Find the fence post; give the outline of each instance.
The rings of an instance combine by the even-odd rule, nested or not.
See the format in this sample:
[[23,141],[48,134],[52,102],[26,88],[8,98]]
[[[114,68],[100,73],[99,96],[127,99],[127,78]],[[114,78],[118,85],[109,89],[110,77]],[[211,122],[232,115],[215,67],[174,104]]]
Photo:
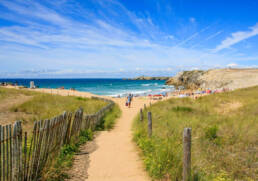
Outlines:
[[3,155],[2,160],[2,169],[3,177],[2,175],[3,181],[5,181],[5,177],[6,173],[5,172],[5,164],[6,166],[5,161],[5,126],[4,126],[0,129],[2,129],[1,132],[2,147],[2,157]]
[[143,121],[143,111],[141,107],[140,112],[140,121]]
[[151,137],[152,135],[152,116],[151,112],[148,112],[148,136]]
[[146,104],[144,104],[144,110],[146,110]]
[[2,141],[3,143],[2,139],[1,134],[2,136],[2,127],[0,124],[0,180],[3,180],[1,179],[3,175],[2,172]]
[[189,181],[191,177],[191,128],[184,128],[183,135],[183,181]]

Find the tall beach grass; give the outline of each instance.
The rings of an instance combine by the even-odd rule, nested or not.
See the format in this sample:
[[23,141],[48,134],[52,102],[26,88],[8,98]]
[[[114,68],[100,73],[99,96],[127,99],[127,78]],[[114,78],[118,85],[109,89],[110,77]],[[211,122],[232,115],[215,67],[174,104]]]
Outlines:
[[[212,180],[216,181],[245,180],[254,180],[258,178],[258,172],[257,168],[258,158],[258,122],[258,87],[242,89],[234,91],[206,96],[195,100],[188,98],[175,99],[173,98],[166,101],[156,103],[144,111],[144,119],[141,123],[138,116],[134,123],[134,139],[142,151],[142,155],[146,169],[152,178],[158,180],[182,180],[182,138],[183,128],[188,127],[192,127],[192,180]],[[152,138],[148,138],[147,129],[147,112],[152,111],[153,121],[153,134]]]

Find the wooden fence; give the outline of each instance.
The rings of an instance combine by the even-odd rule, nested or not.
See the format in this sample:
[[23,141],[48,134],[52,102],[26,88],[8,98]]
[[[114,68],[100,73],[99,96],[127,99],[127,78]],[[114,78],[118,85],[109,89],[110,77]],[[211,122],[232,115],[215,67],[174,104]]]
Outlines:
[[[184,128],[183,133],[183,174],[182,172],[183,181],[189,181],[191,178],[191,143],[192,145],[191,130],[192,132],[191,128]],[[148,137],[151,138],[152,136],[152,113],[150,112],[147,113],[148,123],[148,127],[147,125],[148,133]],[[140,120],[142,123],[144,117],[142,109],[140,111]],[[146,109],[146,107],[144,104],[144,109]]]
[[50,120],[38,121],[34,122],[34,127],[30,137],[26,132],[23,133],[21,121],[18,121],[11,125],[0,126],[0,134],[1,138],[0,145],[0,181],[34,181],[38,180],[44,167],[58,154],[62,146],[69,143],[71,139],[79,136],[81,130],[91,129],[94,130],[96,125],[100,124],[101,119],[107,111],[108,111],[114,106],[114,102],[109,100],[93,97],[95,99],[101,99],[109,103],[96,113],[91,115],[83,115],[83,111],[80,107],[74,114],[70,112],[66,112]]

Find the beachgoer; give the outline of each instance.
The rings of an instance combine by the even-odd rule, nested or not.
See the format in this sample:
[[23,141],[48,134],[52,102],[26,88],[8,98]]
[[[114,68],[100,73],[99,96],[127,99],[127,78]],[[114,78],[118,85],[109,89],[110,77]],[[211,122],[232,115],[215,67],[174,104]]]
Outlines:
[[131,105],[131,104],[133,96],[132,94],[129,94],[127,98],[128,106],[130,109]]
[[126,104],[124,105],[129,106],[129,98],[130,100],[129,96],[129,94],[126,98]]

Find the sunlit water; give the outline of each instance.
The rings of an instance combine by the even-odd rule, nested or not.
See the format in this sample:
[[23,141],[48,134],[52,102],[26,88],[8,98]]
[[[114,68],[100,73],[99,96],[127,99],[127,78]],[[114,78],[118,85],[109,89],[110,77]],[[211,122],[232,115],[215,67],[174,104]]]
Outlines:
[[141,95],[158,94],[168,92],[170,92],[174,90],[173,86],[169,86],[165,85],[165,81],[153,80],[133,80],[111,79],[0,79],[0,82],[8,82],[17,83],[20,85],[29,86],[30,81],[34,81],[36,86],[40,88],[56,88],[63,87],[67,89],[73,88],[79,91],[83,91],[88,92],[99,95],[116,96],[124,96],[130,93],[137,95]]

